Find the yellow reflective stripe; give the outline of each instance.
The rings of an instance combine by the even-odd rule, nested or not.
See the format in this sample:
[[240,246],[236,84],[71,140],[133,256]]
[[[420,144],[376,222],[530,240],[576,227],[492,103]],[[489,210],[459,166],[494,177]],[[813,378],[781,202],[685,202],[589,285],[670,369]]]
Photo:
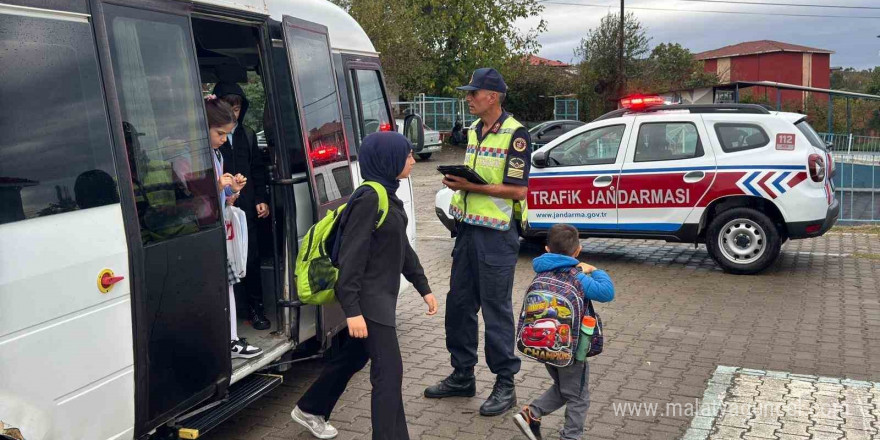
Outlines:
[[199,430],[195,429],[184,428],[180,428],[178,432],[179,439],[199,439]]

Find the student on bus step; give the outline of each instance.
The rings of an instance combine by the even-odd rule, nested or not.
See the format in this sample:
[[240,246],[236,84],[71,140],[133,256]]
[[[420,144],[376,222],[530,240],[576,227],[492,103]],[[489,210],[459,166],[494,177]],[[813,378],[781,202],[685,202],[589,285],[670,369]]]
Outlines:
[[[224,173],[224,161],[219,149],[227,140],[227,135],[232,133],[236,123],[236,119],[231,107],[225,102],[217,99],[215,95],[208,95],[205,103],[209,129],[209,136],[210,144],[214,154],[212,156],[215,172],[218,177],[218,194],[221,206],[220,213],[224,212],[223,207],[227,204],[234,204],[247,180],[243,175],[239,174]],[[227,276],[228,280],[231,351],[232,358],[253,358],[263,353],[260,348],[249,345],[244,338],[239,338],[237,330],[237,317],[233,285],[240,281],[235,275],[228,260],[227,262]]]
[[248,318],[255,330],[265,330],[271,327],[271,323],[265,315],[263,300],[263,291],[260,273],[260,259],[257,235],[257,219],[267,218],[270,214],[267,202],[267,171],[252,128],[244,124],[244,119],[249,107],[249,102],[242,89],[238,84],[231,82],[220,82],[215,86],[213,94],[231,106],[236,118],[236,124],[231,133],[227,133],[227,140],[219,149],[224,161],[224,171],[234,175],[240,173],[248,176],[248,184],[241,190],[236,206],[243,210],[247,218],[249,243],[247,251],[247,275],[234,288],[240,301],[246,301]]

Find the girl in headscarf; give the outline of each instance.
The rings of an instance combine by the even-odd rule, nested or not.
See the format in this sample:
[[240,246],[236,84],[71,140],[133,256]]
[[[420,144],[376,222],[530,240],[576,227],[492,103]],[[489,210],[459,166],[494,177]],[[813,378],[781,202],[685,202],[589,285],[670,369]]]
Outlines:
[[395,315],[401,274],[413,285],[428,306],[428,316],[436,313],[437,305],[417,255],[410,245],[406,234],[407,218],[402,201],[395,195],[400,179],[408,177],[415,162],[410,142],[398,132],[377,132],[365,137],[358,151],[363,179],[380,183],[387,191],[389,211],[383,224],[377,229],[379,197],[374,189],[362,185],[352,195],[339,220],[334,247],[338,249],[338,256],[334,259],[340,268],[335,293],[347,317],[349,337],[343,344],[339,353],[327,362],[319,378],[301,398],[291,414],[294,420],[305,427],[317,438],[328,439],[337,436],[337,430],[328,422],[333,408],[353,375],[360,370],[371,360],[370,378],[372,386],[372,439],[409,440],[402,398],[402,361],[396,331]]
[[[209,139],[212,150],[212,158],[218,182],[218,194],[221,206],[220,211],[223,216],[225,206],[234,204],[247,181],[244,175],[238,174],[234,176],[229,173],[225,173],[223,159],[219,149],[227,141],[227,136],[234,129],[236,122],[234,112],[228,104],[218,99],[214,95],[210,95],[205,98],[206,113],[209,127]],[[227,260],[227,281],[228,281],[231,351],[231,358],[252,358],[262,354],[262,350],[247,343],[246,339],[238,337],[237,328],[237,318],[233,285],[240,281],[231,267],[231,263]]]

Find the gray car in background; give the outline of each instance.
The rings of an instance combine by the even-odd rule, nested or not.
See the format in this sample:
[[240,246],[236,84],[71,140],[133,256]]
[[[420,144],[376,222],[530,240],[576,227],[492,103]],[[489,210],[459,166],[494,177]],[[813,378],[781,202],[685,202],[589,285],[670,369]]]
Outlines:
[[551,142],[560,136],[568,132],[585,124],[584,122],[573,120],[555,120],[543,122],[529,129],[533,151]]

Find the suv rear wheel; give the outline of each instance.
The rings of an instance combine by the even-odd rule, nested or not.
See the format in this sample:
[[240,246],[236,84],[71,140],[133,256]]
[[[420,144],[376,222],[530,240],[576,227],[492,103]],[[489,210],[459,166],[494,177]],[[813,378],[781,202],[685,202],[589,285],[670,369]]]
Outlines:
[[712,220],[707,231],[706,240],[707,249],[714,260],[727,272],[735,274],[752,274],[762,271],[774,262],[779,255],[782,243],[780,236],[773,222],[768,216],[761,212],[751,208],[740,207],[724,211]]

